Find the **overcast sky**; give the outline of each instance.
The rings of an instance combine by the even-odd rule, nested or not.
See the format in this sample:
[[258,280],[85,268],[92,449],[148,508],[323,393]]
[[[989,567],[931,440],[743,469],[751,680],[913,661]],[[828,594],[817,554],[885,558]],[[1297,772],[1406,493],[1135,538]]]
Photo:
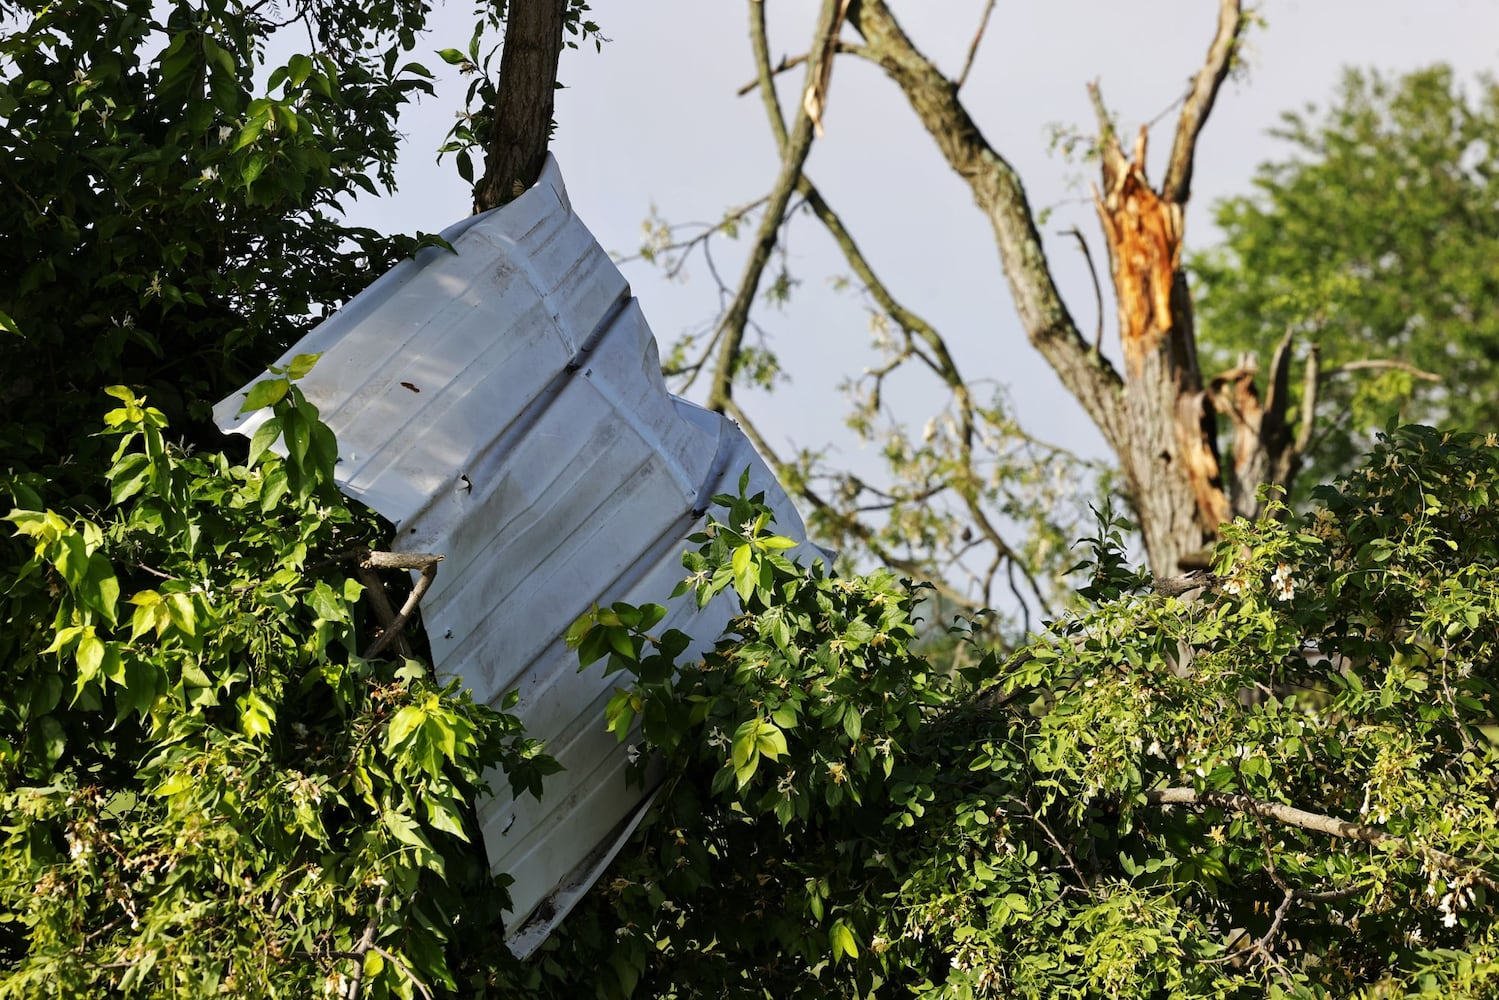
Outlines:
[[[711,220],[768,192],[779,166],[761,104],[734,91],[753,78],[745,0],[594,0],[593,15],[611,42],[563,54],[554,145],[574,206],[608,251],[634,253],[651,205],[671,221]],[[987,224],[896,90],[876,68],[845,55],[836,62],[823,138],[815,144],[807,169],[898,299],[936,324],[952,344],[966,376],[1009,384],[1020,420],[1034,433],[1097,456],[1102,442],[1025,340],[1014,315]],[[1019,169],[1034,208],[1056,207],[1044,228],[1048,252],[1078,324],[1090,330],[1096,321],[1092,291],[1074,242],[1056,233],[1077,224],[1102,260],[1102,241],[1085,189],[1093,170],[1048,152],[1052,125],[1087,127],[1092,119],[1084,84],[1097,78],[1127,134],[1173,104],[1200,63],[1213,32],[1217,6],[1209,0],[1011,0],[998,5],[962,97],[989,141]],[[1258,8],[1266,23],[1248,36],[1248,74],[1226,84],[1199,145],[1186,237],[1189,250],[1212,245],[1211,206],[1217,198],[1246,192],[1255,165],[1284,153],[1266,133],[1285,109],[1327,101],[1345,65],[1400,71],[1447,61],[1466,79],[1499,66],[1499,2],[1491,0],[1267,0]],[[760,312],[792,381],[749,407],[775,447],[834,445],[841,460],[867,463],[841,428],[842,402],[833,387],[871,361],[866,319],[856,298],[832,290],[829,279],[847,269],[813,219],[792,231],[793,272],[803,283],[787,309]],[[463,81],[456,81],[406,115],[407,148],[397,196],[355,207],[355,221],[387,230],[439,230],[468,213],[468,192],[449,163],[437,168],[432,154],[461,104]],[[661,342],[706,325],[717,311],[716,291],[699,263],[686,282],[665,282],[651,266],[632,263],[625,270]],[[951,76],[958,74],[984,0],[895,0],[891,5],[916,43]],[[767,0],[773,57],[804,52],[817,6],[813,0]],[[472,19],[459,4],[441,13],[429,48],[466,47]],[[1152,179],[1157,181],[1175,120],[1168,115],[1152,134]],[[913,390],[901,419],[920,427],[936,397]],[[794,108],[803,77],[797,71],[782,76],[782,103]],[[731,281],[739,275],[734,246],[724,246],[717,259]],[[1106,302],[1108,337],[1115,338],[1112,305]]]

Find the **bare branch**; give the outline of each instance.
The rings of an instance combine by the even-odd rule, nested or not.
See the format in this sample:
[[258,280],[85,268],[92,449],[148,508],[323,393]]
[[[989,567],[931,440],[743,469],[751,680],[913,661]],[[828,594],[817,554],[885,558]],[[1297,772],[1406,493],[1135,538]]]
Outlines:
[[354,961],[354,973],[344,982],[344,1000],[357,1000],[361,992],[361,986],[364,973],[364,957],[374,945],[374,936],[378,927],[379,918],[386,899],[386,892],[382,889],[377,898],[373,912],[352,952],[345,955]]
[[954,85],[910,42],[883,0],[865,0],[850,11],[850,21],[866,41],[865,57],[875,61],[899,87],[953,171],[967,182],[975,201],[990,220],[1017,311],[1027,335],[1117,452],[1123,452],[1128,436],[1120,393],[1123,384],[1117,372],[1092,350],[1078,330],[1053,281],[1025,193],[1015,169],[986,140],[958,98]]
[[[382,635],[389,632],[394,625],[397,615],[383,584],[373,567],[362,565],[357,566],[355,572],[374,610]],[[407,656],[411,655],[410,645],[404,634],[400,634],[394,644],[395,651],[400,655]]]
[[415,986],[425,1000],[434,1000],[434,996],[430,990],[407,964],[402,959],[377,945],[373,945],[371,949],[382,956],[393,965],[400,969],[403,974],[411,984]]
[[[775,245],[780,226],[813,141],[813,120],[803,110],[789,136],[780,172],[772,191],[734,299],[718,327],[721,337],[717,364],[707,402],[709,408],[723,413],[732,395],[733,376],[751,306]],[[842,3],[838,0],[823,0],[813,47],[816,56],[808,62],[807,79],[809,89],[822,77],[822,63],[827,55],[825,42],[836,35]]]
[[1339,838],[1356,840],[1421,859],[1430,866],[1469,877],[1492,891],[1499,891],[1499,881],[1473,863],[1439,850],[1414,843],[1373,826],[1355,823],[1276,802],[1261,800],[1245,795],[1225,792],[1201,791],[1188,787],[1170,787],[1145,790],[1145,802],[1154,806],[1184,805],[1191,807],[1214,807],[1275,821],[1290,826]]
[[[783,56],[779,62],[769,70],[772,76],[777,76],[805,63],[809,58],[809,53],[803,53],[792,57]],[[835,51],[839,54],[862,54],[864,48],[838,39],[835,44]],[[742,97],[748,95],[761,84],[758,78],[742,85],[736,89],[736,96]]]
[[1029,803],[1017,797],[1011,796],[1006,800],[1020,808],[1026,816],[1043,834],[1052,847],[1059,852],[1064,861],[1074,874],[1082,888],[1089,891],[1093,890],[1093,883],[1077,864],[1072,854],[1052,829]]
[[1420,380],[1440,384],[1444,379],[1440,375],[1419,368],[1407,362],[1397,359],[1364,359],[1349,362],[1322,370],[1322,374],[1326,377],[1357,371],[1374,370],[1396,370],[1403,371]]
[[1165,200],[1183,205],[1189,200],[1196,142],[1207,120],[1222,84],[1229,72],[1237,42],[1244,25],[1240,0],[1220,0],[1217,30],[1201,69],[1195,77],[1181,112],[1161,192]]
[[1303,375],[1303,389],[1298,428],[1294,448],[1294,459],[1298,464],[1309,448],[1315,426],[1315,416],[1321,379],[1320,364],[1320,347],[1314,342],[1310,347]]
[[807,115],[811,120],[817,137],[823,137],[822,112],[826,106],[834,58],[837,51],[837,38],[845,21],[851,0],[839,0],[830,30],[821,34],[822,40],[821,52],[815,64],[815,72],[809,67],[809,84],[805,89],[802,105]]
[[[979,478],[974,472],[972,449],[976,426],[969,387],[961,375],[944,339],[928,322],[899,303],[878,276],[839,217],[804,173],[797,178],[796,188],[842,250],[852,270],[881,309],[897,323],[908,336],[920,339],[931,352],[931,358],[917,352],[953,393],[960,420],[959,436],[962,475],[949,484],[960,495],[974,522],[1002,558],[1013,567],[1019,564],[1018,556],[993,525],[980,504],[974,484]],[[763,4],[750,0],[751,39],[762,97],[772,130],[784,158],[790,150],[790,142],[771,76]],[[1019,567],[1044,614],[1051,611],[1037,582],[1025,566]],[[889,367],[902,363],[909,352],[904,352]],[[860,537],[869,545],[872,533]],[[1028,602],[1020,601],[1028,616]]]
[[954,90],[961,90],[967,79],[974,63],[977,52],[996,4],[996,0],[988,0],[977,29],[970,43],[963,67],[955,82]]

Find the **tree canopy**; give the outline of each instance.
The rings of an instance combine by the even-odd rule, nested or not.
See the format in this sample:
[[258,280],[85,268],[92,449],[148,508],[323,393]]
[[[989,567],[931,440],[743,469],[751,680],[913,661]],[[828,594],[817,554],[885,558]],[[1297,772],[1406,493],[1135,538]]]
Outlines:
[[[1168,581],[1127,569],[1121,535],[1105,522],[1091,544],[1089,605],[1008,657],[978,648],[952,666],[922,653],[914,617],[921,591],[885,573],[849,580],[787,562],[754,502],[724,496],[729,516],[710,525],[687,564],[698,597],[732,587],[744,607],[715,653],[702,663],[677,662],[675,638],[603,613],[574,630],[586,663],[602,652],[634,681],[613,704],[622,739],[637,716],[644,745],[667,758],[666,788],[643,834],[544,953],[532,982],[554,997],[570,995],[577,967],[609,969],[596,995],[1038,997],[1489,996],[1495,987],[1496,877],[1495,609],[1499,609],[1499,535],[1494,532],[1499,443],[1412,427],[1384,440],[1354,476],[1318,491],[1310,514],[1292,518],[1276,503],[1259,522],[1229,525],[1210,574]],[[960,619],[960,645],[976,636]]]
[[1439,66],[1398,77],[1350,69],[1327,108],[1288,113],[1275,135],[1287,144],[1284,157],[1259,167],[1252,194],[1225,200],[1215,208],[1224,237],[1223,246],[1192,256],[1191,270],[1199,296],[1203,343],[1215,371],[1227,370],[1290,332],[1321,355],[1307,482],[1314,484],[1348,468],[1391,419],[1486,431],[1499,421],[1499,317],[1492,306],[1499,297],[1499,85],[1489,78],[1464,86],[1449,68]]
[[[0,3],[0,216],[10,237],[1,246],[0,492],[9,500],[0,552],[0,997],[829,995],[1034,996],[1492,995],[1496,970],[1495,687],[1498,441],[1419,428],[1391,432],[1365,463],[1294,515],[1278,498],[1303,452],[1280,377],[1253,427],[1203,379],[1178,251],[1194,148],[1242,35],[1240,4],[1223,0],[1207,54],[1182,103],[1170,168],[1155,187],[1100,101],[1100,193],[1126,359],[1116,370],[1081,333],[1055,291],[1019,177],[966,116],[960,85],[918,52],[885,3],[823,4],[802,110],[783,118],[772,84],[762,4],[751,3],[751,37],[782,163],[751,259],[710,353],[682,354],[681,375],[704,371],[723,410],[759,365],[742,336],[795,194],[835,236],[884,324],[890,367],[866,378],[855,420],[887,441],[889,489],[839,475],[830,494],[809,458],[783,468],[829,527],[892,563],[864,577],[790,562],[761,497],[725,496],[686,556],[680,600],[728,596],[740,611],[711,654],[688,662],[657,606],[595,608],[570,631],[585,667],[619,673],[610,724],[667,771],[656,807],[609,873],[533,961],[513,963],[500,942],[505,884],[473,841],[472,802],[499,780],[536,795],[553,764],[512,718],[436,678],[386,596],[421,597],[383,570],[429,569],[432,559],[381,552],[387,528],[334,489],[337,443],[295,384],[318,359],[304,355],[257,383],[245,405],[271,414],[250,443],[222,441],[206,408],[416,243],[343,225],[338,208],[353,194],[389,186],[400,106],[426,88],[427,70],[404,60],[427,16],[423,4]],[[1130,568],[1124,526],[1106,516],[1086,548],[1077,604],[1044,614],[1012,649],[997,646],[981,612],[933,621],[915,570],[971,568],[986,599],[1000,580],[1044,604],[1073,555],[1045,502],[1072,491],[1068,478],[1023,478],[1065,458],[972,391],[937,331],[891,296],[803,168],[837,58],[873,58],[895,82],[989,218],[1030,337],[1113,444],[1158,572]],[[883,375],[910,361],[934,373],[952,401],[921,435],[880,426]],[[1378,286],[1385,255],[1359,257],[1283,294],[1296,336],[1341,313],[1347,280]],[[1478,265],[1402,328],[1407,337],[1482,303]],[[1259,458],[1236,493],[1216,469],[1215,412]],[[1437,74],[1396,99],[1467,125]],[[512,127],[481,112],[455,131],[453,152]],[[518,170],[489,157],[480,202],[503,199]],[[308,50],[268,62],[272,34],[305,28]],[[1490,169],[1469,137],[1456,173],[1486,180]],[[482,70],[481,34],[441,58]],[[593,31],[575,0],[544,27]],[[1376,320],[1348,321],[1348,352],[1377,335]],[[548,114],[538,99],[526,103],[532,140]],[[1178,576],[1178,556],[1197,553],[1207,568]],[[1163,454],[1171,461],[1168,489],[1148,478]],[[838,40],[846,18],[863,43],[851,53]],[[1443,204],[1477,213],[1480,195]],[[1453,151],[1436,127],[1431,156]]]
[[[434,989],[482,989],[486,974],[465,957],[492,951],[506,895],[471,842],[473,799],[504,771],[533,792],[549,765],[513,719],[437,682],[383,609],[384,528],[333,488],[337,444],[293,383],[316,359],[304,357],[257,385],[249,405],[274,409],[269,432],[250,444],[225,442],[207,420],[209,407],[419,242],[347,226],[339,210],[356,192],[388,188],[397,147],[396,116],[430,74],[403,59],[425,22],[425,4],[258,5],[68,2],[0,4],[0,209],[0,344],[0,491],[8,517],[0,549],[0,815],[0,996],[415,996]],[[271,35],[295,25],[307,47],[268,64]],[[286,457],[266,450],[279,432]]]

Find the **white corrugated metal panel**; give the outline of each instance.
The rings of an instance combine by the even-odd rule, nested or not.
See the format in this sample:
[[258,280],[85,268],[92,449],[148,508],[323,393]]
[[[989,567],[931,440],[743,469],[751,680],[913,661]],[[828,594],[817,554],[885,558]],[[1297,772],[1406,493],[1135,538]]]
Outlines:
[[[543,800],[513,799],[502,779],[478,813],[492,866],[514,878],[508,940],[521,956],[536,948],[601,872],[640,817],[649,794],[625,784],[626,752],[604,728],[602,713],[615,684],[596,668],[580,673],[560,637],[571,622],[594,603],[663,601],[682,574],[679,556],[713,494],[732,490],[745,467],[779,516],[778,531],[802,539],[805,530],[784,492],[735,424],[669,395],[660,376],[656,345],[623,277],[571,209],[556,164],[550,160],[538,185],[502,209],[464,221],[443,233],[459,253],[430,248],[393,269],[287,352],[323,354],[301,386],[339,438],[339,486],[396,524],[395,550],[442,553],[445,558],[421,608],[439,673],[460,676],[479,698],[497,705],[511,689],[521,692],[516,713],[566,769],[548,779]],[[687,599],[673,604],[663,628],[680,628],[706,649],[721,632],[732,610],[725,600],[698,611]],[[215,408],[220,427],[249,434],[266,414],[239,416],[240,392]]]

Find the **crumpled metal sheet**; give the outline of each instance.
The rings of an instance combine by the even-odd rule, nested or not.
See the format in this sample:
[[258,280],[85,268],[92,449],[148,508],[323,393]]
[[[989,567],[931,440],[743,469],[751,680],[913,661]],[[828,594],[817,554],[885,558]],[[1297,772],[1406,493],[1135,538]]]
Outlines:
[[[300,386],[339,438],[339,487],[396,524],[395,550],[445,555],[421,608],[439,675],[460,677],[479,699],[498,706],[509,690],[521,694],[515,712],[566,769],[548,779],[543,800],[513,798],[500,775],[478,813],[492,868],[514,877],[507,941],[521,957],[535,949],[601,873],[644,813],[651,790],[626,784],[627,749],[604,729],[604,707],[616,684],[595,667],[581,673],[561,637],[569,624],[597,601],[663,602],[682,575],[680,556],[715,493],[733,492],[744,469],[778,515],[778,532],[804,540],[804,527],[778,482],[734,423],[668,394],[661,377],[655,341],[623,276],[572,211],[556,163],[550,159],[538,184],[508,206],[461,222],[443,233],[458,254],[430,247],[394,268],[290,349],[279,364],[302,352],[323,355]],[[704,650],[720,635],[733,609],[725,598],[699,611],[687,598],[673,603],[662,627],[682,629]],[[251,434],[267,414],[238,415],[247,386],[214,409],[221,429]]]

